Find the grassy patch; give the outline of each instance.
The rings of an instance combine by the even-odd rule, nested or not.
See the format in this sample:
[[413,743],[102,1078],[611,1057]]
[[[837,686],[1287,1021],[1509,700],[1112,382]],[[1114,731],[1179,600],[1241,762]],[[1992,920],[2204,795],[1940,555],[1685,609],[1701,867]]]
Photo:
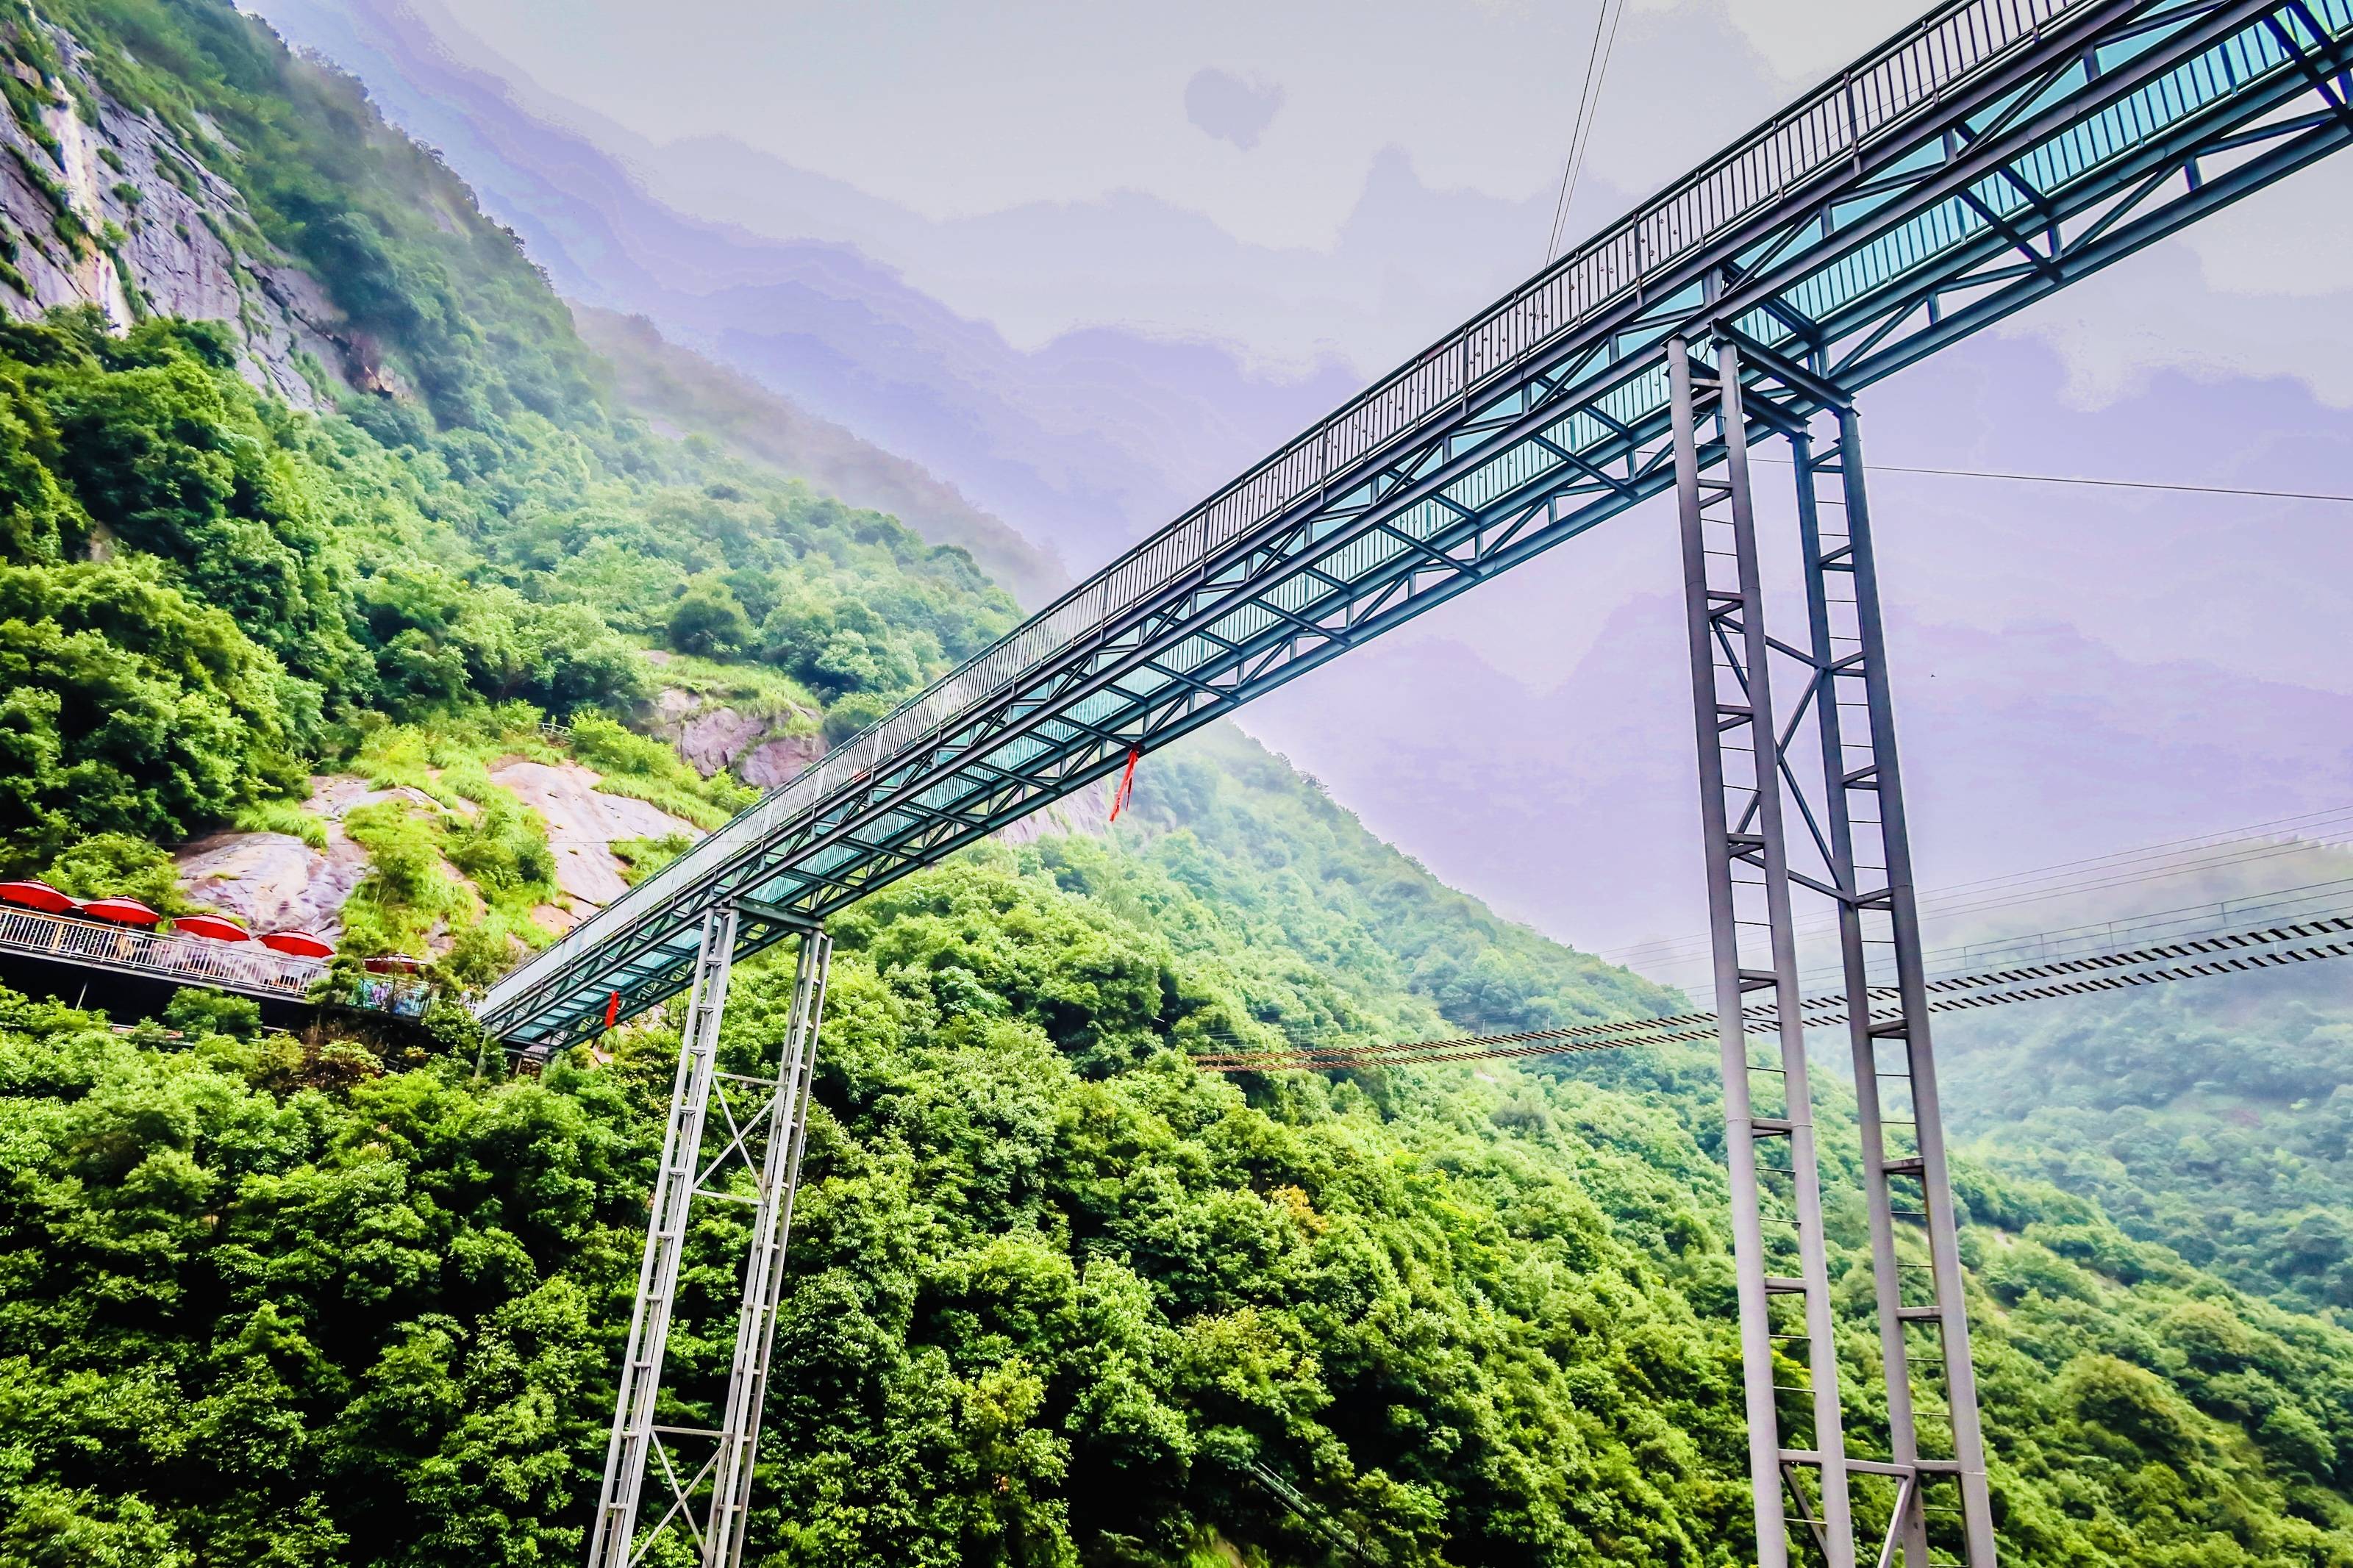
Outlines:
[[694,840],[683,833],[672,833],[657,837],[644,837],[616,840],[608,846],[621,865],[621,873],[627,884],[633,886],[659,870],[690,848]]
[[364,955],[384,952],[423,955],[436,931],[447,932],[449,947],[438,962],[446,977],[461,988],[484,984],[509,967],[520,952],[543,946],[554,934],[537,923],[533,911],[556,898],[555,862],[542,816],[488,775],[498,758],[520,754],[548,763],[562,759],[539,729],[535,711],[517,705],[437,726],[385,725],[367,733],[352,762],[375,788],[415,788],[437,805],[384,801],[355,810],[345,818],[347,832],[370,853],[371,869],[345,907],[346,947]]
[[294,801],[276,800],[250,805],[239,810],[231,823],[236,831],[246,833],[277,833],[299,838],[314,850],[325,851],[328,845],[326,824]]
[[344,817],[345,831],[369,853],[370,869],[348,899],[343,912],[346,945],[364,956],[385,953],[425,954],[427,937],[445,923],[454,928],[474,908],[472,897],[444,868],[439,819],[396,800],[362,806]]
[[778,729],[786,733],[816,733],[824,704],[801,682],[765,663],[728,662],[675,653],[653,668],[650,679],[658,685],[682,690],[702,699],[708,707],[728,707],[764,719],[779,721]]
[[430,724],[380,724],[365,731],[348,763],[375,789],[406,787],[419,791],[452,811],[462,811],[464,802],[483,803],[507,793],[489,781],[488,769],[504,757],[518,756],[554,764],[565,757],[542,729],[538,710],[524,703],[510,703],[472,713],[442,717]]
[[738,782],[723,770],[706,781],[667,743],[636,734],[608,718],[592,714],[575,720],[571,735],[572,750],[579,761],[600,773],[599,788],[607,793],[639,799],[706,829],[715,828],[759,798],[759,791]]

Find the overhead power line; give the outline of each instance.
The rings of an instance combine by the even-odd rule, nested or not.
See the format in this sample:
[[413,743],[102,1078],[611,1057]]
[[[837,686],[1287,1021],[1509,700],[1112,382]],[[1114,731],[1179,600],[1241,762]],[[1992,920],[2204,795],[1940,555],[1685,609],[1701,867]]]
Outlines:
[[1559,255],[1561,238],[1581,174],[1620,21],[1624,14],[1624,0],[1600,0],[1580,96],[1572,124],[1572,136],[1544,258],[1546,266]]
[[[1885,463],[1873,460],[1866,465],[1871,471],[2064,486],[2142,490],[2353,505],[2353,494],[2294,490],[2096,477],[2041,474]],[[1764,454],[1752,454],[1751,460],[1788,466],[1790,460]]]
[[2071,476],[2045,475],[1915,466],[1892,465],[1872,462],[1867,467],[1883,471],[2032,483],[2151,490],[2187,493],[2353,504],[2353,494],[2284,490],[2252,487],[2236,487]]

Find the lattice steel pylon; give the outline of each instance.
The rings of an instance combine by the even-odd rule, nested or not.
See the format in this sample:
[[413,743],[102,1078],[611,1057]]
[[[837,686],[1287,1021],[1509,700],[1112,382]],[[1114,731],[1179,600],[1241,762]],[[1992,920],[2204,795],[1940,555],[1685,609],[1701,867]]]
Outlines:
[[[1758,1565],[1786,1568],[1792,1503],[1807,1540],[1831,1568],[1951,1563],[1993,1568],[1995,1549],[1929,1036],[1922,960],[1856,421],[1852,403],[1807,370],[1720,323],[1702,361],[1687,338],[1670,342],[1667,367],[1707,868]],[[1856,1458],[1846,1443],[1827,1277],[1820,1178],[1798,997],[1792,892],[1827,898],[1837,910],[1856,1074],[1872,1256],[1891,1430],[1887,1458]],[[1797,529],[1810,634],[1802,647],[1769,636],[1748,456],[1752,427],[1788,437],[1798,466]],[[1777,1060],[1752,1060],[1739,1015],[1758,990],[1771,992],[1779,1018]],[[1857,1531],[1856,1478],[1885,1487],[1886,1530]],[[1864,1003],[1876,967],[1893,972],[1900,994],[1894,1016]],[[1837,434],[1817,451],[1806,410],[1832,408]],[[1920,1221],[1926,1247],[1905,1245],[1896,1219]],[[1776,665],[1799,689],[1777,709]],[[1761,1156],[1777,1144],[1789,1152],[1786,1166]],[[1786,1366],[1804,1373],[1803,1383],[1781,1383]],[[1811,1500],[1800,1478],[1809,1469],[1819,1479]]]
[[[1929,1563],[1925,1482],[1948,1477],[1957,1490],[1963,1562],[1990,1565],[1994,1551],[1991,1514],[1926,995],[1923,954],[1894,731],[1857,415],[1850,402],[1836,409],[1833,442],[1819,454],[1806,430],[1792,431],[1800,544],[1807,584],[1815,720],[1822,758],[1822,826],[1839,921],[1890,1427],[1891,1462],[1912,1472],[1900,1479],[1891,1538],[1900,1542],[1907,1568]],[[1942,1440],[1924,1443],[1914,1334],[1931,1330],[1932,1385],[1943,1408]],[[1869,1005],[1873,949],[1892,967],[1899,994],[1894,1016]],[[1897,1252],[1894,1222],[1899,1212],[1925,1228],[1925,1260],[1907,1260]],[[1899,1184],[1912,1190],[1916,1206],[1897,1207]]]
[[[681,1527],[691,1536],[703,1568],[734,1568],[740,1564],[770,1357],[783,1288],[783,1267],[805,1142],[831,944],[822,930],[803,931],[792,1005],[774,1077],[751,1077],[719,1070],[719,1037],[736,942],[737,910],[730,904],[706,915],[681,1039],[668,1122],[588,1557],[589,1568],[632,1568],[665,1532]],[[753,1209],[732,1363],[715,1426],[664,1425],[664,1363],[691,1207],[696,1199],[744,1204]],[[657,1474],[670,1500],[649,1528],[639,1529],[640,1502],[647,1479]],[[681,1469],[682,1446],[707,1445],[707,1454]],[[737,1100],[744,1089],[762,1094],[756,1109]],[[712,1128],[709,1112],[715,1103],[722,1125]]]

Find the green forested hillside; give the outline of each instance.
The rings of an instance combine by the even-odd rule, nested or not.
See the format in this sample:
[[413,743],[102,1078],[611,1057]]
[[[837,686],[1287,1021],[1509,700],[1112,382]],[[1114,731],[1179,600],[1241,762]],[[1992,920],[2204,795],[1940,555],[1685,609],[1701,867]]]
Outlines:
[[2109,1002],[2097,1007],[2060,1003],[1953,1032],[1959,1049],[1952,1079],[1960,1130],[1985,1161],[2055,1182],[2098,1202],[2132,1234],[2161,1243],[2239,1286],[2353,1326],[2353,977],[2329,963],[2211,980]]
[[[923,874],[844,918],[777,1364],[754,1553],[774,1563],[1146,1563],[1336,1561],[1274,1497],[1269,1475],[1388,1563],[1735,1563],[1746,1514],[1721,1183],[1674,1058],[1629,1069],[1619,1087],[1501,1071],[1242,1087],[1195,1073],[1182,1051],[1198,1040],[1349,1005],[1340,985],[1230,931],[1169,874],[1098,847],[1062,840]],[[228,1008],[114,1035],[91,1016],[10,1002],[0,1020],[6,1300],[0,1315],[0,1421],[11,1507],[0,1562],[526,1563],[574,1557],[597,1463],[675,1034],[624,1030],[613,1067],[512,1082],[474,1079],[470,1051],[384,1059],[353,1044],[249,1036]],[[1976,1320],[2009,1562],[2318,1564],[2353,1561],[2345,1458],[2353,1431],[2353,1337],[2240,1296],[2046,1187],[1976,1173],[1966,1180]],[[719,1327],[672,1338],[673,1367],[688,1393],[723,1374],[732,1344],[732,1209],[702,1222],[681,1300]],[[739,977],[725,1051],[744,1070],[774,1047],[789,977],[765,964]],[[1864,1305],[1858,1215],[1845,1219],[1835,1268],[1851,1308]],[[1854,1378],[1876,1357],[1859,1309],[1842,1348]]]
[[[1748,1516],[1710,1058],[1668,1051],[1557,1067],[1224,1081],[1187,1065],[1206,1047],[1530,1026],[1677,1007],[1678,997],[1498,920],[1385,847],[1277,759],[1214,731],[1145,763],[1134,812],[1106,835],[986,847],[875,896],[842,919],[753,1540],[757,1562],[1312,1565],[1342,1560],[1332,1530],[1379,1563],[1734,1563]],[[1012,623],[1014,607],[962,552],[626,413],[546,286],[438,164],[385,129],[357,92],[214,0],[65,0],[8,9],[20,125],[79,92],[63,60],[174,129],[253,214],[240,245],[313,269],[366,353],[320,371],[328,411],[295,412],[239,378],[234,327],[153,319],[118,333],[86,311],[0,332],[0,858],[81,891],[177,898],[165,847],[224,824],[308,834],[301,792],[322,771],[407,790],[344,821],[370,867],[344,910],[349,943],[436,951],[451,984],[478,983],[537,941],[553,868],[545,824],[489,775],[501,758],[575,759],[688,821],[714,824],[750,793],[646,734],[653,653],[665,683],[791,709],[838,739]],[[507,1080],[454,1009],[400,1042],[259,1033],[244,1005],[192,994],[138,1026],[0,994],[0,1564],[530,1564],[579,1557],[677,1037],[659,1018],[613,1037],[614,1059]],[[2266,1300],[2274,1261],[2211,1254],[2224,1276],[2116,1226],[2132,1185],[2068,1195],[2012,1162],[1976,1162],[1961,1181],[2006,1561],[2021,1564],[2353,1565],[2353,1333]],[[1846,1365],[1867,1439],[1875,1352],[1852,1169],[1832,1170]],[[747,1070],[775,1046],[789,976],[764,963],[737,980],[725,1050]],[[708,1205],[689,1259],[688,1306],[732,1315],[731,1212]],[[727,1340],[691,1325],[670,1342],[688,1392],[725,1365]]]

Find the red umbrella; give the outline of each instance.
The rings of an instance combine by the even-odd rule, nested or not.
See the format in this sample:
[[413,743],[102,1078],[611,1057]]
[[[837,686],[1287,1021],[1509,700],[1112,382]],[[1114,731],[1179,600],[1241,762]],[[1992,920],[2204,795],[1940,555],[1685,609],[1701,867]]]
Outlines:
[[297,931],[282,931],[264,934],[259,939],[263,945],[274,951],[294,956],[309,958],[325,958],[332,956],[335,950],[332,944],[310,933]]
[[175,918],[174,930],[177,934],[190,935],[225,942],[241,942],[252,940],[251,933],[235,922],[214,915],[196,914]]
[[0,882],[0,900],[49,913],[60,913],[80,908],[73,899],[39,879]]
[[129,898],[115,897],[93,900],[82,905],[82,913],[120,924],[149,927],[154,926],[164,918],[160,913],[139,901]]

